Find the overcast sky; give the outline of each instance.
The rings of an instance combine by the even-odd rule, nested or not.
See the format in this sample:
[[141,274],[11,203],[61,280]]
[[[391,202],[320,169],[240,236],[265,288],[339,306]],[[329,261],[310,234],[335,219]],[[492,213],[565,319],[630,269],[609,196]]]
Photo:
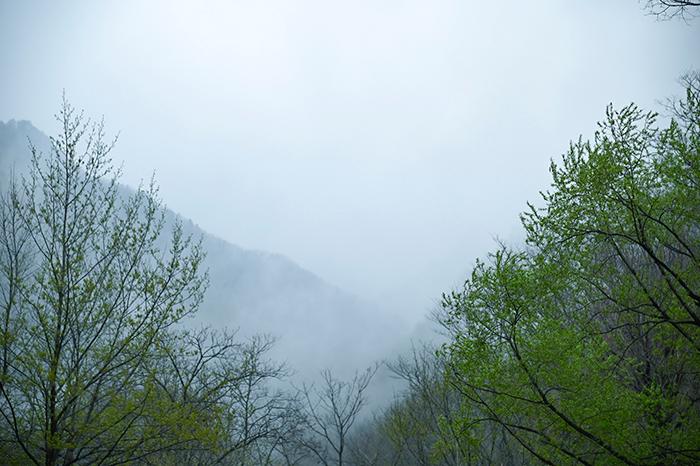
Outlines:
[[194,1],[0,1],[0,120],[27,119],[51,135],[63,88],[71,102],[91,115],[104,115],[109,130],[122,133],[113,158],[124,165],[124,182],[134,185],[154,172],[166,204],[209,231],[240,246],[282,253],[336,285],[370,299],[380,299],[406,307],[406,314],[419,316],[448,289],[462,281],[476,257],[493,248],[495,236],[514,242],[520,238],[517,214],[549,184],[548,161],[565,151],[570,139],[590,135],[609,101],[621,105],[633,101],[653,109],[656,101],[681,91],[675,80],[685,71],[700,68],[700,20],[660,22],[645,14],[637,0],[483,1]]

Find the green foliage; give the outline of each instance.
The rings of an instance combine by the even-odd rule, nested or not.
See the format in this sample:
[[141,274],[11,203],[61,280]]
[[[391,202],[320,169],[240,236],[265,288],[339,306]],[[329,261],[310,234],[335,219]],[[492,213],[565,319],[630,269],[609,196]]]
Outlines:
[[[57,118],[62,131],[52,140],[50,153],[44,155],[32,146],[32,168],[21,182],[14,181],[0,197],[0,456],[2,464],[274,464],[283,458],[293,465],[310,453],[302,441],[307,419],[295,394],[283,391],[280,381],[289,374],[285,366],[266,359],[274,339],[259,335],[240,342],[230,330],[185,329],[181,321],[196,311],[208,282],[200,270],[204,255],[200,243],[186,236],[177,220],[168,226],[153,183],[132,193],[118,184],[119,172],[112,168],[109,155],[114,143],[106,143],[102,123],[90,124],[65,101]],[[364,399],[354,401],[352,417],[342,427],[347,434]]]
[[184,236],[178,224],[174,226],[168,251],[161,251],[163,220],[154,185],[128,196],[121,192],[109,156],[112,145],[105,142],[103,124],[91,124],[65,102],[57,118],[62,130],[59,137],[51,139],[51,153],[45,156],[33,148],[32,169],[19,188],[14,184],[3,198],[0,219],[2,250],[0,257],[2,299],[2,382],[0,386],[1,430],[4,439],[3,454],[19,455],[18,462],[39,464],[114,463],[138,460],[166,448],[181,445],[208,434],[195,418],[197,414],[162,396],[149,365],[157,345],[169,328],[195,309],[201,300],[207,278],[198,272],[203,256],[200,246]]
[[498,425],[536,460],[550,464],[692,464],[700,461],[700,410],[698,405],[700,360],[700,97],[697,75],[689,77],[686,99],[675,104],[674,117],[665,128],[658,128],[658,116],[631,105],[618,111],[610,107],[593,140],[573,143],[561,163],[551,163],[552,190],[543,193],[544,208],[531,207],[522,217],[528,248],[520,253],[504,246],[483,262],[479,262],[462,290],[444,296],[442,322],[455,338],[444,349],[453,386],[465,397],[457,425],[477,432]]

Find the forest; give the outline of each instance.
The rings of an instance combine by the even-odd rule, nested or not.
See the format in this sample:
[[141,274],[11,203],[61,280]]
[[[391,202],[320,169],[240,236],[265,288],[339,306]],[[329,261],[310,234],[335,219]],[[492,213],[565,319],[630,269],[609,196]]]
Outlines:
[[[700,73],[693,70],[680,77],[680,97],[669,97],[658,112],[635,105],[607,105],[591,138],[575,137],[561,157],[550,160],[550,185],[520,213],[523,242],[497,241],[491,252],[478,258],[460,287],[445,290],[430,316],[439,337],[412,341],[408,350],[342,374],[320,366],[316,379],[298,380],[291,365],[275,356],[276,336],[265,333],[242,335],[235,326],[203,325],[196,320],[212,279],[205,262],[209,252],[203,239],[165,210],[155,179],[135,189],[126,188],[112,158],[119,145],[100,119],[90,119],[64,96],[56,117],[58,129],[46,149],[27,141],[31,157],[25,172],[10,171],[0,190],[0,463],[10,465],[339,465],[355,466],[406,465],[700,465]],[[653,13],[670,20],[687,19],[697,2],[661,2],[647,4]],[[386,403],[372,402],[370,393],[383,373],[399,386]]]
[[[632,105],[619,109],[609,107],[592,141],[574,141],[560,163],[551,163],[552,187],[520,217],[528,239],[521,249],[503,245],[477,263],[463,288],[445,294],[435,317],[450,338],[440,347],[419,346],[387,367],[409,387],[387,409],[357,423],[376,366],[344,382],[326,370],[320,384],[290,392],[278,389],[286,369],[265,357],[272,341],[263,336],[240,342],[230,330],[187,329],[177,324],[196,309],[206,289],[207,277],[199,268],[205,250],[178,225],[166,232],[154,184],[126,197],[120,195],[102,124],[89,124],[66,102],[58,116],[64,132],[51,139],[51,154],[34,153],[30,174],[3,194],[0,215],[2,299],[2,455],[9,464],[272,464],[301,464],[310,458],[326,464],[695,464],[700,460],[700,398],[698,378],[700,367],[700,75],[685,77],[686,98],[670,103],[671,120],[661,126],[659,116]],[[165,234],[168,248],[158,247]]]

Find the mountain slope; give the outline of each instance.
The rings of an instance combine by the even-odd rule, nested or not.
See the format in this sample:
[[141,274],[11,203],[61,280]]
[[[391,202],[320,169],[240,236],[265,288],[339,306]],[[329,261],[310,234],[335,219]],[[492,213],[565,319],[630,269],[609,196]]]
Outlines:
[[[258,333],[267,333],[279,338],[271,356],[286,361],[303,378],[313,377],[320,368],[330,367],[344,377],[357,369],[394,351],[395,344],[408,330],[405,322],[398,322],[379,307],[363,301],[329,284],[282,255],[244,249],[207,233],[187,219],[181,219],[186,232],[202,239],[207,255],[204,267],[209,270],[210,285],[199,313],[188,325],[210,324],[216,327],[226,326],[240,329],[242,337]],[[13,170],[17,178],[28,169],[30,157],[27,137],[39,149],[48,154],[49,139],[27,121],[0,123],[0,188],[4,191]],[[170,222],[179,217],[174,211],[166,210],[166,219]]]

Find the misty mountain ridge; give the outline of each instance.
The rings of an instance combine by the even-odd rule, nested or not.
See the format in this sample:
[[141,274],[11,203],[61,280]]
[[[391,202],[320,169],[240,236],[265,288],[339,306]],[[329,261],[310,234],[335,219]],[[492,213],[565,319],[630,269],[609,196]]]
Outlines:
[[[262,333],[272,335],[277,341],[270,356],[278,360],[287,362],[300,378],[313,378],[321,368],[331,368],[342,376],[349,376],[352,372],[394,352],[409,333],[408,325],[375,304],[367,302],[325,281],[281,254],[245,249],[208,233],[191,220],[183,218],[166,207],[165,212],[166,222],[165,237],[176,218],[182,222],[184,232],[196,238],[201,237],[206,256],[202,270],[208,270],[210,284],[198,312],[186,325],[238,328],[242,338]],[[0,122],[0,186],[5,189],[13,172],[16,179],[28,170],[31,155],[29,147],[29,140],[45,155],[49,154],[50,143],[48,137],[27,121],[10,120],[6,123]],[[130,188],[122,185],[125,194],[134,191]]]

